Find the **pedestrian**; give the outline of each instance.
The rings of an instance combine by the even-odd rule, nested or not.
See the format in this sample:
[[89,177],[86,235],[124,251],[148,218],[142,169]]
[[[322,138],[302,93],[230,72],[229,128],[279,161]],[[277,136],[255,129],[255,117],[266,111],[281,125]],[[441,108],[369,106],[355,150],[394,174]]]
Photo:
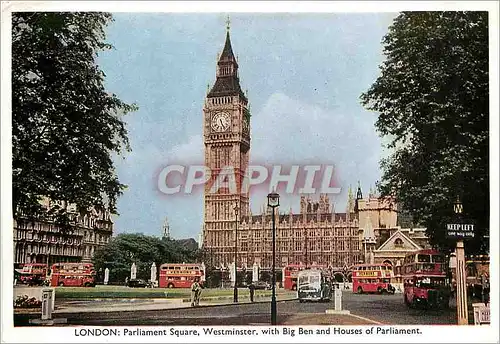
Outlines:
[[198,282],[199,286],[196,292],[196,300],[195,305],[198,306],[199,306],[199,304],[201,296],[202,289],[204,288],[203,284],[198,280]]
[[201,291],[201,287],[197,279],[196,278],[191,286],[191,305],[192,307],[200,305],[199,304],[199,295]]
[[254,298],[255,286],[252,282],[249,286],[249,288],[250,302],[254,303],[252,302],[254,302]]
[[129,279],[130,278],[126,277],[125,282],[125,286],[128,286]]

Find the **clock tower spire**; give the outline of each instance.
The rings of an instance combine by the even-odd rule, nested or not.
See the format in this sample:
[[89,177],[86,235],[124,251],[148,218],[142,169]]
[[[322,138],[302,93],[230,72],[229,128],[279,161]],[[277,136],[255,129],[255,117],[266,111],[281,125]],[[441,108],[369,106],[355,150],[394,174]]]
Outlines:
[[[248,214],[249,200],[248,191],[242,189],[243,178],[249,163],[250,137],[250,114],[248,100],[241,88],[238,71],[239,66],[232,49],[229,29],[230,29],[229,17],[226,23],[226,36],[225,43],[216,66],[216,80],[206,97],[203,109],[203,124],[205,155],[205,165],[211,172],[210,180],[205,184],[204,197],[204,207],[203,246],[213,254],[212,260],[217,266],[231,264],[234,260],[236,221],[240,222],[240,214]],[[238,259],[237,266],[241,263]]]

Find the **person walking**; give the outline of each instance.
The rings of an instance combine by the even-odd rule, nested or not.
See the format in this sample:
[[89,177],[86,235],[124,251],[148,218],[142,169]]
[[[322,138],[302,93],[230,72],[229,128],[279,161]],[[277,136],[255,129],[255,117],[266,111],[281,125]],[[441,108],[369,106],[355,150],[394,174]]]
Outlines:
[[255,286],[252,282],[249,286],[249,290],[250,302],[254,303],[254,298]]
[[191,305],[192,307],[200,305],[199,304],[199,300],[201,291],[201,287],[198,280],[196,278],[191,286]]

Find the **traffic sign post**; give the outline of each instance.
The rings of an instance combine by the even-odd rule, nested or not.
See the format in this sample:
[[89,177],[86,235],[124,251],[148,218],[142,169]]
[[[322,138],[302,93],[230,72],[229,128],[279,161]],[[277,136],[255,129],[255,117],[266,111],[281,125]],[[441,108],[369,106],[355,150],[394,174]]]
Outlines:
[[457,321],[458,325],[468,325],[468,317],[467,294],[466,283],[465,260],[464,244],[463,240],[458,240],[456,247],[456,260],[457,264],[456,271],[457,288],[456,292],[457,302]]
[[464,240],[474,238],[475,225],[471,222],[464,222],[461,217],[463,209],[462,204],[458,198],[454,205],[454,209],[457,220],[453,223],[446,224],[446,232],[447,238],[456,240],[456,284],[457,312],[457,321],[458,325],[468,325],[468,315],[467,294],[465,260]]
[[447,237],[449,238],[453,238],[459,240],[474,238],[474,229],[475,225],[472,223],[450,223],[452,224],[447,224]]

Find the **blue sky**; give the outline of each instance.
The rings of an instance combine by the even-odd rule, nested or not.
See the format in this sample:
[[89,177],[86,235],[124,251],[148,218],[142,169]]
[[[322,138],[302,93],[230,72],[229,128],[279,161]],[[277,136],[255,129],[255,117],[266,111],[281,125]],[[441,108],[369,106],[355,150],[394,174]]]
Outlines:
[[[378,75],[378,66],[383,60],[381,40],[397,13],[322,13],[272,14],[230,13],[232,49],[238,57],[241,86],[248,94],[252,112],[252,143],[249,162],[308,162],[334,164],[342,193],[333,199],[338,211],[344,211],[348,187],[360,180],[365,194],[380,177],[379,161],[383,153],[381,140],[374,129],[376,114],[368,112],[360,105],[359,95],[371,85]],[[202,124],[202,107],[208,84],[214,84],[217,56],[224,46],[226,13],[115,13],[115,21],[107,28],[107,41],[114,45],[115,49],[101,54],[98,62],[106,74],[106,87],[125,101],[138,103],[140,110],[126,117],[132,151],[116,161],[118,175],[128,188],[118,202],[119,215],[115,219],[115,233],[132,232],[160,235],[163,221],[168,217],[173,238],[198,237],[202,227],[202,194],[166,196],[157,191],[157,175],[160,168],[175,161],[185,163],[203,163]],[[282,198],[282,210],[299,211],[298,195]],[[265,193],[251,195],[252,212],[257,213],[265,202]]]

